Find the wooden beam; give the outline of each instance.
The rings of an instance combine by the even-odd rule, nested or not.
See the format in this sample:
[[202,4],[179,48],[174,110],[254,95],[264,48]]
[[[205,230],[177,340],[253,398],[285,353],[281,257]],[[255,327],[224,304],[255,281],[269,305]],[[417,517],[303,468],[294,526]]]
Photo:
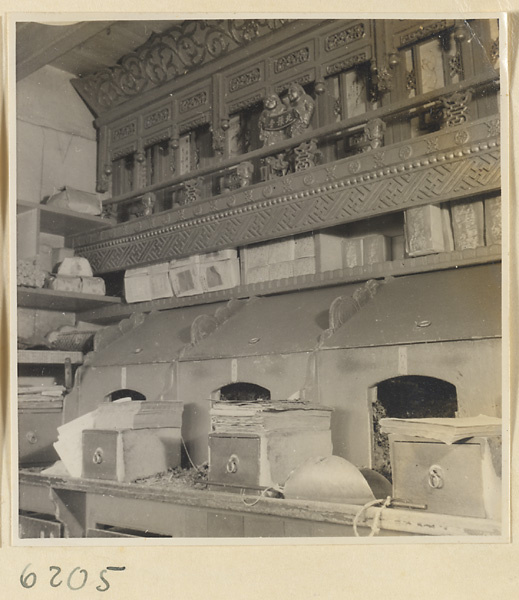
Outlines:
[[18,26],[16,39],[17,61],[17,72],[16,77],[18,81],[25,78],[45,65],[49,64],[87,40],[110,27],[113,21],[90,21],[64,26],[45,25],[38,23],[25,23]]

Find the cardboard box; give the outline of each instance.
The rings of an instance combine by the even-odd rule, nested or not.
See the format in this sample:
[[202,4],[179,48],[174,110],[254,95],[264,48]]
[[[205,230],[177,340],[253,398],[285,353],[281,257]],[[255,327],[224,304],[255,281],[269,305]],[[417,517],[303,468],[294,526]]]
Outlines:
[[207,292],[233,288],[240,285],[240,261],[236,258],[234,259],[200,263],[199,267],[200,279],[203,290]]
[[315,234],[315,246],[316,266],[318,272],[331,271],[343,268],[343,247],[344,235],[319,232]]
[[411,257],[421,256],[445,251],[442,210],[440,206],[434,205],[426,205],[406,210],[404,213],[405,223],[406,253]]
[[482,201],[474,201],[468,200],[464,201],[451,202],[451,211],[452,227],[454,238],[455,250],[473,249],[485,245],[484,238],[484,209]]
[[169,276],[172,288],[177,297],[181,297],[195,295],[203,293],[204,290],[200,278],[200,267],[197,263],[183,267],[177,267],[169,270]]
[[144,302],[151,301],[152,297],[150,276],[147,268],[137,268],[137,269],[126,270],[124,279],[125,291],[125,298],[127,303]]
[[148,268],[152,300],[163,298],[168,298],[174,295],[169,276],[169,263],[162,263],[157,265],[153,265]]
[[489,198],[484,201],[485,223],[485,235],[486,245],[489,246],[498,244],[499,246],[502,242],[502,230],[501,207],[501,197],[499,196],[494,198]]

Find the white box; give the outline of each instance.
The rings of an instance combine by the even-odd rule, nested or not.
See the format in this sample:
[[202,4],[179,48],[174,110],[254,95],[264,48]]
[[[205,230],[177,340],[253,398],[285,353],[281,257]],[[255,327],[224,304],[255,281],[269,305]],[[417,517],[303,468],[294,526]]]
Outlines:
[[297,259],[293,262],[293,276],[311,275],[316,273],[316,266],[315,257],[305,257]]
[[315,248],[314,237],[312,233],[308,234],[294,237],[294,257],[295,259],[311,257],[315,257]]
[[199,259],[201,263],[206,262],[213,262],[227,260],[236,260],[238,257],[238,253],[236,249],[227,249],[213,252],[199,255]]
[[245,283],[250,284],[264,282],[269,280],[269,267],[265,265],[265,266],[254,267],[250,269],[245,272]]
[[138,268],[126,271],[124,279],[125,291],[125,298],[127,303],[144,302],[151,301],[152,297],[151,290],[151,283],[148,268]]
[[275,280],[282,279],[292,277],[294,276],[294,260],[283,262],[279,262],[269,265],[269,280]]
[[200,278],[199,264],[193,264],[184,267],[170,268],[169,273],[170,281],[174,292],[177,297],[191,296],[203,293],[203,289]]
[[151,296],[153,300],[163,298],[173,297],[173,291],[169,276],[169,263],[163,263],[156,265],[149,266],[149,272],[151,292]]
[[289,261],[294,260],[295,256],[295,243],[293,238],[290,238],[268,243],[268,264],[271,265],[274,263],[283,263]]
[[200,280],[203,288],[207,292],[233,288],[240,284],[240,266],[238,258],[231,260],[222,260],[210,262],[205,262],[199,265]]
[[484,209],[482,201],[469,201],[458,201],[451,204],[452,227],[453,231],[455,248],[457,250],[473,249],[485,245],[484,240]]
[[343,268],[343,247],[344,235],[333,234],[329,233],[317,232],[315,236],[316,264],[318,272],[331,271]]
[[268,244],[262,244],[250,246],[242,249],[242,257],[244,268],[248,271],[257,267],[267,266],[269,263]]
[[445,251],[442,210],[440,206],[434,205],[427,205],[409,209],[404,212],[405,222],[406,251],[409,256],[414,257],[437,253]]

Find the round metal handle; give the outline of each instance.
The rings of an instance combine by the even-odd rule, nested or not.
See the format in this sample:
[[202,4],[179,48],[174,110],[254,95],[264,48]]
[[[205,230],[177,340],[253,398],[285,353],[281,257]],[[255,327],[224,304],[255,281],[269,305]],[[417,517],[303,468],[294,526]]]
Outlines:
[[238,470],[238,466],[239,460],[237,456],[233,454],[228,460],[226,465],[226,469],[228,473],[236,473]]
[[97,448],[94,453],[92,459],[93,463],[96,464],[101,464],[103,461],[103,451],[101,448]]
[[38,440],[36,433],[33,431],[28,431],[26,434],[26,438],[30,444],[36,444]]
[[441,489],[444,484],[444,480],[443,469],[438,465],[433,465],[429,468],[428,477],[428,482],[430,487],[434,489]]

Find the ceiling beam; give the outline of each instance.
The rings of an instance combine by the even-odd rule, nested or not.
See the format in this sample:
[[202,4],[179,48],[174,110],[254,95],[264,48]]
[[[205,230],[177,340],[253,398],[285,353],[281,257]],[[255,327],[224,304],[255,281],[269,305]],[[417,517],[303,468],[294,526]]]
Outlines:
[[23,79],[44,66],[54,61],[74,48],[112,25],[114,21],[89,21],[65,26],[47,25],[36,23],[19,24],[16,37],[17,61],[16,80]]

